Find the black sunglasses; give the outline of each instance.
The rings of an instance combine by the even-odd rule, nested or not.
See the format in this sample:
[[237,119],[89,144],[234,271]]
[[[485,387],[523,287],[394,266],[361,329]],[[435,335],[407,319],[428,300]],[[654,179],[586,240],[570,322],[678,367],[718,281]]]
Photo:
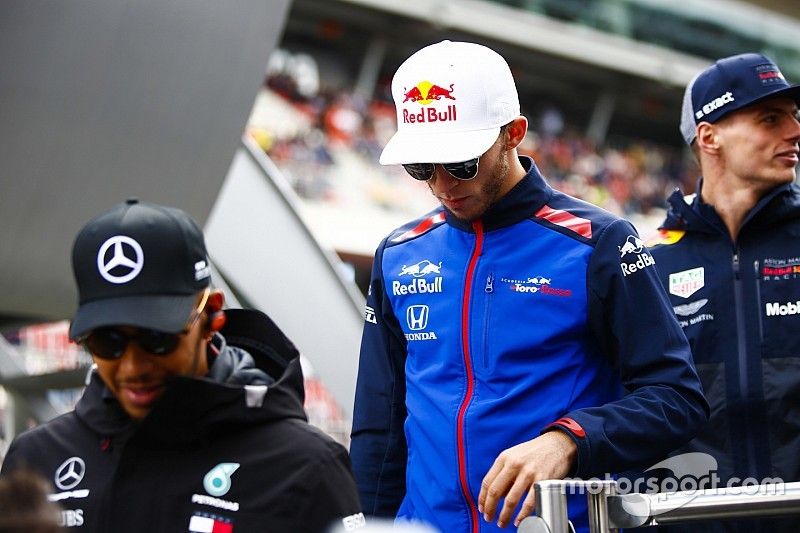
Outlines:
[[[477,175],[479,164],[479,159],[477,157],[466,161],[453,163],[442,163],[441,166],[450,174],[455,178],[459,180],[471,180]],[[404,169],[416,180],[425,181],[429,180],[434,174],[436,164],[432,163],[413,163],[411,164],[403,164]]]
[[201,315],[210,292],[207,288],[197,309],[194,309],[186,326],[183,330],[177,333],[169,333],[151,329],[138,329],[132,334],[127,334],[122,332],[114,326],[97,328],[89,333],[85,338],[80,341],[92,355],[109,360],[119,359],[123,354],[129,342],[134,341],[145,351],[150,354],[160,356],[167,356],[174,352],[180,341],[180,337],[186,334]]
[[142,349],[150,354],[161,356],[167,356],[175,350],[183,333],[167,333],[149,329],[141,329],[130,335],[124,333],[113,327],[104,327],[92,331],[83,342],[84,346],[94,355],[100,358],[112,360],[121,357],[130,341],[135,341]]

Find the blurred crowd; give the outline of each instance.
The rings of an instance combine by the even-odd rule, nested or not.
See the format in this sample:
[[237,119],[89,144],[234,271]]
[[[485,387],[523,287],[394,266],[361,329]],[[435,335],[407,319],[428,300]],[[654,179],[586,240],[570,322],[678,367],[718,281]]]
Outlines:
[[[389,98],[368,100],[353,91],[320,91],[311,97],[299,93],[291,78],[282,74],[269,75],[250,120],[248,131],[284,173],[300,196],[306,199],[331,203],[368,202],[392,211],[420,213],[437,205],[426,189],[412,182],[399,166],[382,168],[377,162],[382,148],[395,130],[394,106]],[[661,215],[667,195],[678,185],[688,192],[693,189],[697,171],[692,162],[677,148],[657,145],[640,140],[623,140],[597,145],[565,121],[557,108],[548,106],[528,115],[530,122],[529,133],[519,152],[532,156],[551,184],[556,188],[623,216]]]

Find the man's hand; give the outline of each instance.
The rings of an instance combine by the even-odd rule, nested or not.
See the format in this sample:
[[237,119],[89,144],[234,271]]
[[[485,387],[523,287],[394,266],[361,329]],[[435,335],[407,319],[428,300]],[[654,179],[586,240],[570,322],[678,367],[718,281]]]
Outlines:
[[507,449],[500,453],[493,465],[482,481],[478,502],[478,508],[487,522],[493,521],[500,499],[506,497],[499,515],[497,525],[502,528],[507,525],[515,508],[521,499],[525,499],[520,511],[514,521],[515,526],[532,513],[535,506],[535,496],[533,485],[536,481],[552,479],[563,479],[572,469],[577,451],[577,447],[570,437],[560,431],[554,430],[545,433],[536,438]]

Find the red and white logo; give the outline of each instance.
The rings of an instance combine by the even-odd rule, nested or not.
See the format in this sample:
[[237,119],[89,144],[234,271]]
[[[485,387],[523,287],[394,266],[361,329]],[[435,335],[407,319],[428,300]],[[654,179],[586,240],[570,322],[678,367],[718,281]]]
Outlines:
[[424,80],[409,88],[404,88],[402,104],[417,103],[423,106],[429,106],[416,109],[403,108],[402,115],[402,121],[407,124],[418,123],[450,122],[457,120],[457,106],[449,103],[446,107],[440,106],[430,106],[431,103],[443,101],[454,101],[458,99],[453,95],[454,84],[449,84],[449,88]]

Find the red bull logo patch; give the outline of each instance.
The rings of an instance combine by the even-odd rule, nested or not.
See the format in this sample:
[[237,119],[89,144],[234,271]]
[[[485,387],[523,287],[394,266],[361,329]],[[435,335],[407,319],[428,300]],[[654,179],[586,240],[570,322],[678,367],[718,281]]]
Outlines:
[[[449,84],[449,88],[425,80],[410,88],[404,88],[404,98],[402,103],[412,102],[427,106],[436,101],[457,100],[453,95],[454,89],[454,84]],[[432,107],[424,107],[417,111],[411,111],[403,108],[403,123],[422,123],[455,121],[457,117],[457,110],[456,105],[450,104],[443,110]]]
[[756,72],[759,79],[763,85],[767,85],[776,83],[778,84],[782,84],[786,83],[784,76],[774,65],[762,65],[755,67]]

